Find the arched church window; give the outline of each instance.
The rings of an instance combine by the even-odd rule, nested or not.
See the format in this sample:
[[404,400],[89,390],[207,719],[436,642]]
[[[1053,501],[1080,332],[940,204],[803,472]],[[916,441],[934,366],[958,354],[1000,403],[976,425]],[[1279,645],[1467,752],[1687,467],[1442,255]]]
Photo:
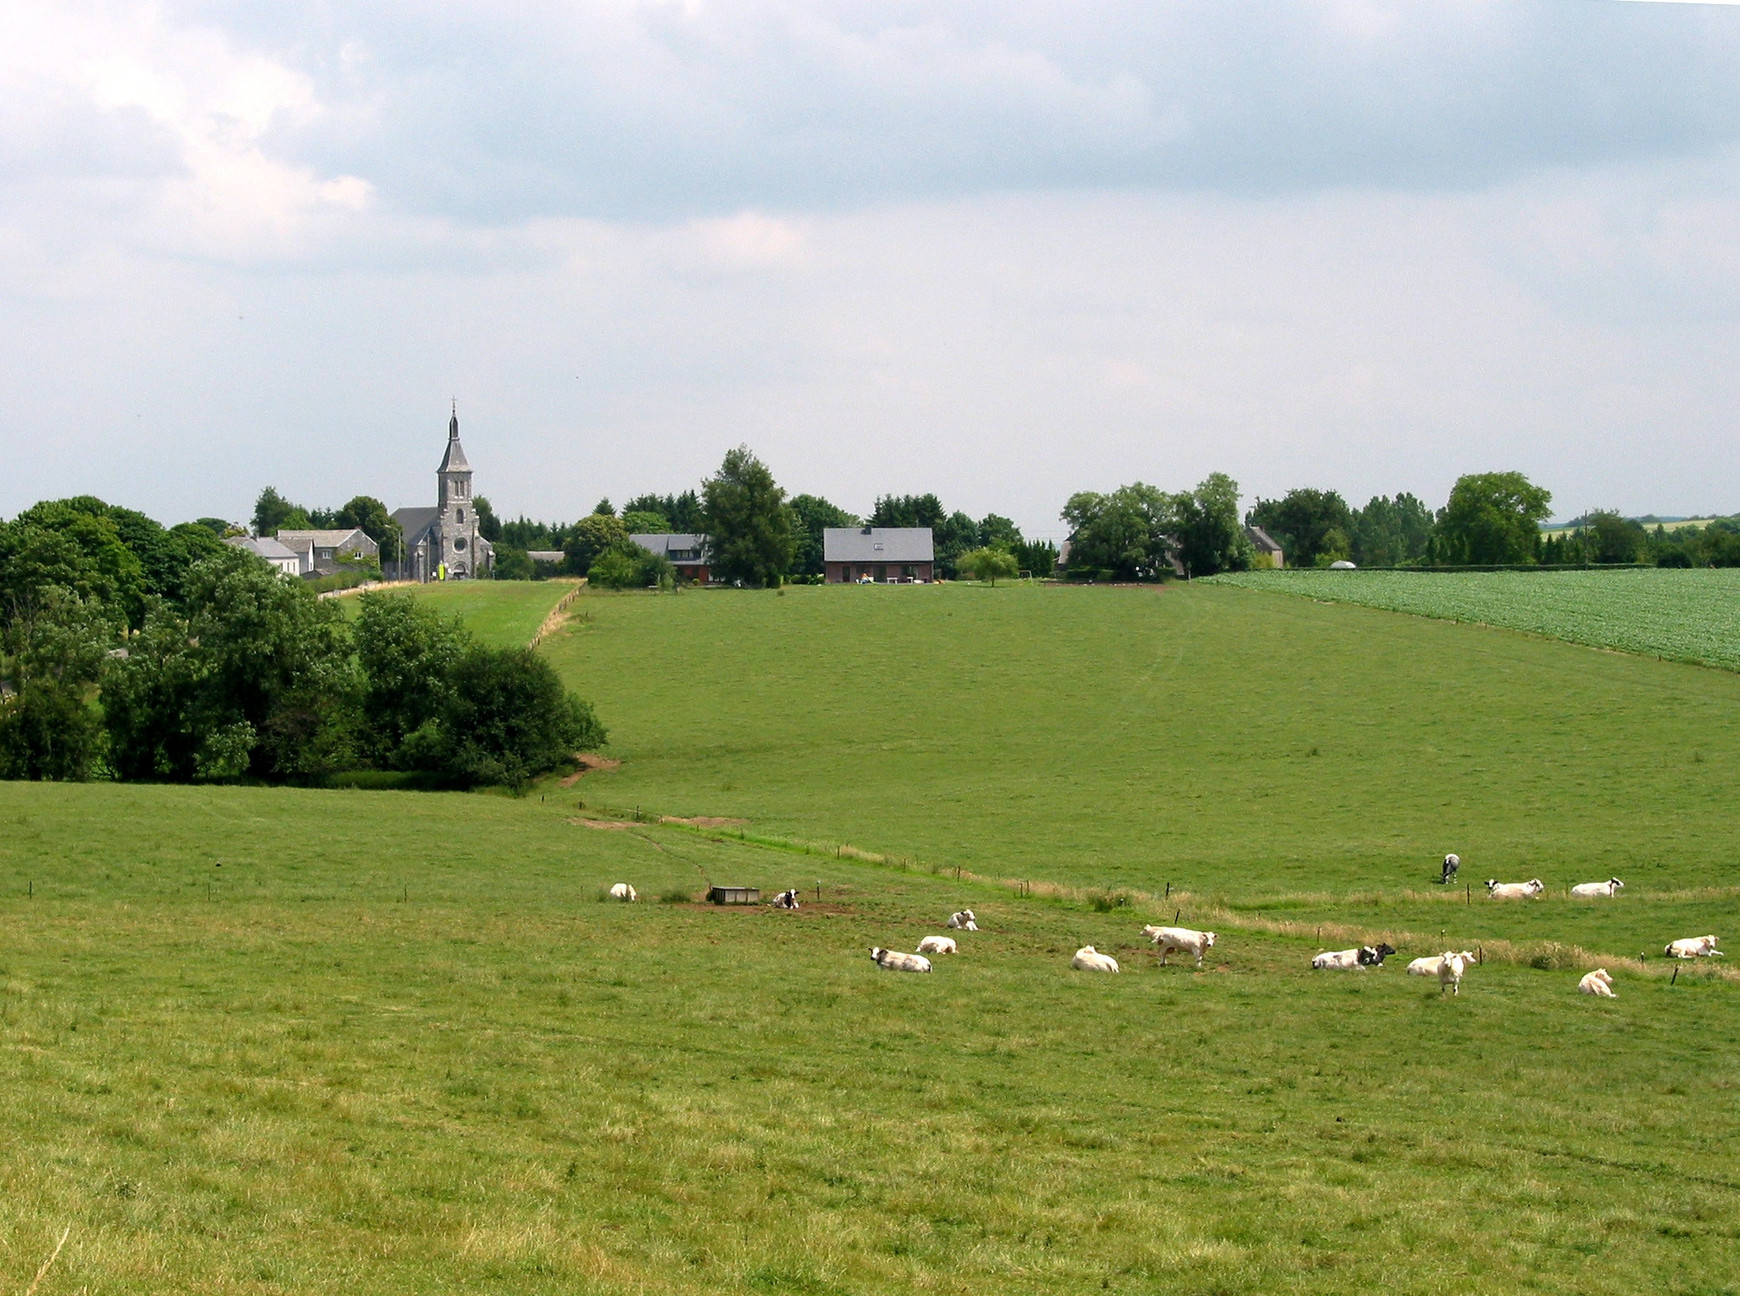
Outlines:
[[454,538],[454,546],[457,551],[464,551],[466,547],[466,539],[462,536]]
[[463,523],[465,519],[465,516],[463,508],[457,509],[457,518],[458,522]]

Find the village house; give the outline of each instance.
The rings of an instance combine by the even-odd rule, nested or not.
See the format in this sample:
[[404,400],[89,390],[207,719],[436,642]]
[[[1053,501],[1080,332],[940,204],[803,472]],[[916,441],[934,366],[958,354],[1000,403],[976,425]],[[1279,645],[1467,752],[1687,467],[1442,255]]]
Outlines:
[[229,545],[248,551],[264,559],[286,576],[302,576],[302,555],[271,537],[231,536],[226,541]]
[[710,568],[707,556],[707,539],[706,535],[687,533],[636,533],[629,536],[632,542],[653,554],[667,559],[675,569],[679,580],[700,584],[709,583]]
[[359,528],[323,530],[281,530],[277,532],[276,543],[294,554],[298,560],[298,574],[310,578],[335,574],[346,569],[347,563],[379,561],[379,545]]
[[826,583],[853,583],[867,580],[876,583],[931,582],[934,578],[934,550],[932,528],[883,528],[882,527],[828,528],[823,532],[824,567]]
[[1267,555],[1271,566],[1275,568],[1285,567],[1282,546],[1259,527],[1246,525],[1245,530],[1258,555]]

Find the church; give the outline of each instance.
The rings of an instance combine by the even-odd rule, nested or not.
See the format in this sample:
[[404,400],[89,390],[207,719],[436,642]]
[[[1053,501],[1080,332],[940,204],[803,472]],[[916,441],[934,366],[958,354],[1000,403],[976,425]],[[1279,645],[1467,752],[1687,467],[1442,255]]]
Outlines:
[[460,580],[488,574],[493,566],[493,547],[478,533],[478,520],[472,500],[472,472],[461,445],[455,404],[449,424],[446,451],[437,472],[437,506],[402,508],[391,514],[401,531],[403,546],[398,563],[383,563],[384,574],[390,579],[422,581]]

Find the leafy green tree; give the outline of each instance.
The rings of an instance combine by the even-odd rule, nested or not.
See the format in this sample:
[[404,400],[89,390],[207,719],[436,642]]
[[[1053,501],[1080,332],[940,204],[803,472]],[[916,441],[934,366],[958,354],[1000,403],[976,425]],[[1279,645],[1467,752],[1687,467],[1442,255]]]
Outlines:
[[1329,562],[1349,558],[1355,525],[1353,514],[1337,491],[1296,487],[1280,500],[1260,500],[1247,516],[1250,523],[1263,529],[1281,545],[1287,562],[1296,567],[1326,566]]
[[574,575],[587,575],[594,560],[614,545],[628,542],[629,532],[621,519],[609,514],[594,514],[575,523],[568,531],[564,547],[569,569]]
[[569,528],[559,523],[546,523],[529,520],[523,517],[502,524],[500,542],[502,546],[527,550],[557,550],[564,549]]
[[1050,541],[1025,541],[1013,550],[1020,569],[1028,572],[1035,577],[1046,577],[1054,573],[1059,555],[1058,545]]
[[1069,499],[1060,515],[1072,528],[1070,565],[1073,570],[1103,571],[1123,580],[1153,579],[1168,570],[1175,516],[1173,498],[1154,487],[1137,481],[1108,494],[1080,491]]
[[602,499],[597,503],[592,511],[593,515],[610,516],[615,516],[617,512],[607,497]]
[[488,499],[483,496],[476,496],[472,502],[478,519],[478,534],[493,545],[500,541],[502,525]]
[[285,528],[298,529],[290,519],[292,514],[304,512],[280,495],[275,487],[268,486],[262,490],[257,499],[252,521],[255,535],[263,537],[275,536],[278,530]]
[[938,497],[934,494],[876,497],[872,514],[867,524],[874,527],[899,528],[932,527],[933,531],[943,523],[947,515]]
[[1176,522],[1175,537],[1180,557],[1189,576],[1207,576],[1223,571],[1247,570],[1252,566],[1253,546],[1239,519],[1237,483],[1226,474],[1214,472],[1193,490],[1175,497]]
[[588,582],[601,588],[620,590],[628,589],[667,588],[674,586],[676,577],[675,567],[661,554],[655,554],[630,541],[623,544],[613,546],[593,561]]
[[422,600],[400,595],[367,592],[359,596],[359,609],[351,630],[363,685],[360,693],[363,750],[376,764],[399,764],[400,752],[410,735],[442,714],[449,697],[448,673],[472,642],[458,617],[444,617]]
[[[334,528],[358,528],[375,541],[384,560],[396,562],[402,560],[402,538],[400,526],[394,521],[383,503],[372,497],[361,495],[354,497],[337,511],[334,517]],[[476,500],[480,529],[483,515],[482,500]]]
[[216,538],[223,539],[235,534],[243,534],[240,529],[224,519],[212,517],[203,517],[198,519],[192,524],[207,530]]
[[537,580],[536,566],[525,549],[498,545],[494,552],[494,563],[491,574],[495,580]]
[[795,519],[769,469],[743,445],[728,451],[718,472],[704,483],[703,494],[710,565],[716,578],[756,587],[777,585],[791,569],[796,550]]
[[246,726],[246,772],[265,778],[308,776],[354,766],[359,758],[354,733],[359,688],[345,619],[335,604],[319,601],[302,583],[284,581],[268,563],[228,546],[224,552],[198,562],[189,572],[184,610],[155,603],[139,633],[129,639],[127,657],[107,663],[102,685],[112,767],[123,778],[185,780],[234,770],[237,746]]
[[1415,496],[1403,491],[1394,497],[1372,497],[1365,507],[1354,513],[1352,559],[1362,566],[1394,566],[1416,564],[1425,559],[1433,528],[1433,517],[1430,509]]
[[629,534],[667,534],[673,531],[670,521],[663,513],[641,509],[625,509],[622,520]]
[[831,528],[846,528],[860,525],[858,518],[821,497],[808,494],[798,494],[791,499],[790,507],[796,519],[797,541],[793,567],[795,573],[810,576],[821,575],[824,571],[824,530]]
[[632,511],[653,513],[665,518],[665,525],[659,530],[666,532],[693,534],[704,530],[703,508],[699,497],[693,489],[677,495],[644,494],[633,498],[624,506],[624,517]]
[[590,706],[566,691],[549,663],[528,648],[494,649],[473,644],[448,671],[448,694],[440,715],[421,726],[405,744],[406,763],[413,768],[426,769],[463,784],[502,784],[519,787],[538,775],[561,766],[577,752],[601,748],[608,736]]
[[940,575],[948,580],[958,576],[961,556],[979,545],[979,526],[963,511],[958,511],[949,514],[932,527],[935,564]]
[[107,506],[87,498],[39,503],[0,527],[0,621],[29,611],[49,588],[69,590],[83,599],[116,604],[133,626],[141,623],[149,590],[140,560],[123,541],[116,521],[107,515]]
[[1614,511],[1602,510],[1592,513],[1587,519],[1586,541],[1594,562],[1606,564],[1635,563],[1648,546],[1648,537],[1642,526],[1636,522],[1627,520]]
[[46,588],[26,615],[12,620],[0,641],[11,662],[11,694],[0,696],[0,779],[84,780],[89,777],[100,754],[103,730],[93,697],[107,651],[115,645],[121,624],[115,608],[56,587]]
[[977,524],[977,544],[982,547],[997,549],[1012,553],[1016,552],[1024,542],[1020,530],[1011,519],[990,513]]
[[1011,579],[1017,575],[1019,570],[1016,558],[1003,548],[982,547],[967,552],[960,557],[958,565],[961,572],[971,575],[994,586],[998,578]]
[[1485,565],[1533,563],[1537,558],[1541,541],[1539,523],[1548,516],[1551,494],[1518,472],[1468,474],[1457,480],[1446,506],[1439,514],[1434,538],[1439,563]]

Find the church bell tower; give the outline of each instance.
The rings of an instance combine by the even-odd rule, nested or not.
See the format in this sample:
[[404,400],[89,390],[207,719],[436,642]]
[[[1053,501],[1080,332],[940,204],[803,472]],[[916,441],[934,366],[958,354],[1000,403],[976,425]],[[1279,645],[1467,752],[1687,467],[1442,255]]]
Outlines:
[[440,553],[436,561],[445,565],[448,578],[464,579],[476,573],[477,565],[477,520],[471,497],[472,473],[460,442],[455,400],[450,419],[446,451],[438,471],[438,493]]

